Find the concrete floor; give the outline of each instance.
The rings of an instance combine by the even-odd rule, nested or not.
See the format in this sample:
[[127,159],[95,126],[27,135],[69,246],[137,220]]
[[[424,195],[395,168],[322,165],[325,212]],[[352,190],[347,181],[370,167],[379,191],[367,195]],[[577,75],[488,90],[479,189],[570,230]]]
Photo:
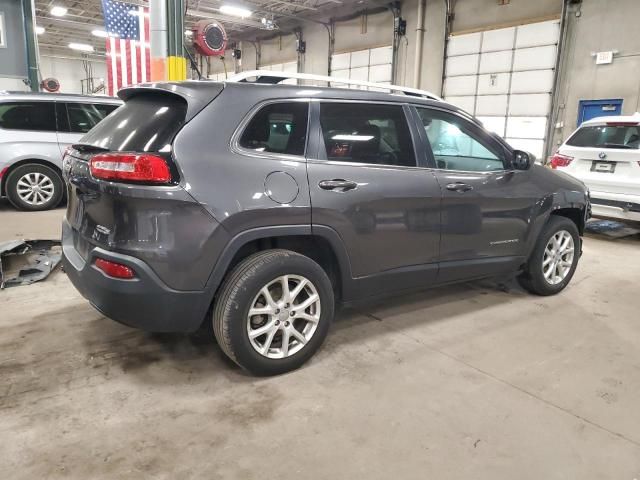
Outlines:
[[[284,377],[252,379],[224,358],[215,343],[201,336],[151,335],[124,327],[102,317],[83,300],[60,271],[42,283],[0,291],[0,479],[68,478],[245,479],[256,478],[339,479],[611,479],[632,480],[640,476],[640,241],[586,238],[584,257],[569,289],[553,298],[532,297],[513,285],[505,290],[490,282],[437,289],[357,311],[342,312],[323,348],[305,368]],[[0,202],[0,238],[57,236],[62,210],[36,214],[18,214]]]

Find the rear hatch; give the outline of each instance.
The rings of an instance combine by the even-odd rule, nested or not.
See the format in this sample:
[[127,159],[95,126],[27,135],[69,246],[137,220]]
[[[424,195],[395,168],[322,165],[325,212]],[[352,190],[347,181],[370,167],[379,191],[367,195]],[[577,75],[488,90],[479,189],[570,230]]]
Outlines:
[[635,122],[607,122],[607,123],[583,126],[572,135],[559,150],[560,155],[568,158],[560,160],[570,162],[566,167],[567,172],[583,181],[592,191],[612,193],[640,195],[640,126]]
[[181,180],[179,168],[172,154],[172,142],[179,130],[222,91],[223,85],[206,82],[201,85],[194,86],[187,84],[162,84],[160,88],[138,87],[122,90],[119,95],[126,103],[97,125],[66,153],[63,163],[63,174],[67,183],[68,202],[66,219],[73,232],[73,243],[79,254],[86,260],[90,250],[95,246],[138,256],[156,255],[171,244],[172,214],[176,209],[189,210],[193,200],[180,185]]

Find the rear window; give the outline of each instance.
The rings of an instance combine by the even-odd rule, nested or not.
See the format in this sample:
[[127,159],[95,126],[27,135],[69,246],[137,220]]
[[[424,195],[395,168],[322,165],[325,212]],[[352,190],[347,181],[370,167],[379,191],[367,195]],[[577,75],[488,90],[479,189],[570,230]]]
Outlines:
[[640,148],[640,128],[636,125],[605,125],[603,126],[586,126],[581,128],[572,136],[566,141],[567,145],[578,147],[615,148],[630,149],[636,149]]
[[9,102],[0,104],[0,128],[16,130],[45,131],[56,131],[56,122],[54,101],[41,101],[39,102]]
[[241,147],[259,152],[267,152],[291,155],[304,155],[306,142],[308,118],[308,102],[283,102],[270,104],[262,108],[252,119],[244,131],[239,141]]
[[82,143],[93,145],[115,151],[159,151],[171,143],[173,139],[184,123],[186,118],[187,106],[186,101],[175,95],[148,93],[135,96],[127,101],[124,105],[117,109],[83,137]]

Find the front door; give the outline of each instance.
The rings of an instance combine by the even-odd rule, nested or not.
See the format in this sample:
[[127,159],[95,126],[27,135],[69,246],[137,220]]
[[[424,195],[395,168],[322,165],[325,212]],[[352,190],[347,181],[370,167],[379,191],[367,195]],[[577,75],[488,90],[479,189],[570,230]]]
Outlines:
[[320,103],[314,115],[318,136],[318,154],[308,159],[308,172],[312,209],[312,227],[329,226],[337,232],[346,247],[350,260],[351,275],[358,279],[358,296],[375,295],[383,291],[398,291],[433,282],[436,276],[439,241],[439,222],[440,188],[431,170],[418,165],[411,131],[407,120],[408,108],[398,104],[355,103],[326,101]]
[[472,122],[454,113],[436,109],[417,107],[417,113],[425,132],[425,138],[430,155],[435,167],[434,172],[442,193],[442,226],[439,283],[477,277],[509,271],[522,262],[529,223],[535,204],[538,188],[528,182],[529,172],[511,169],[507,150],[496,140]]

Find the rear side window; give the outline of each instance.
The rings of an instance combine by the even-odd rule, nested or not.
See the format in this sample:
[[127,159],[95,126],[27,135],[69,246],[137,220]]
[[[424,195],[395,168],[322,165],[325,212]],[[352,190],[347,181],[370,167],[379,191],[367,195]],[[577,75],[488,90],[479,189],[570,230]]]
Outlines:
[[183,99],[175,95],[167,94],[146,93],[132,97],[83,137],[82,142],[115,151],[133,151],[137,152],[158,151],[171,144],[172,140],[185,122],[187,105]]
[[605,125],[603,126],[586,126],[581,128],[572,135],[566,142],[567,145],[579,147],[614,148],[631,149],[636,149],[640,148],[640,128],[636,125]]
[[292,155],[304,155],[307,135],[308,115],[308,102],[283,102],[266,105],[259,110],[246,127],[240,138],[239,145],[243,148],[260,152],[267,152]]
[[336,161],[402,166],[416,166],[416,162],[410,132],[402,106],[396,105],[353,103],[321,103],[320,120],[326,153],[326,159]]
[[46,131],[56,131],[55,104],[51,101],[43,101],[41,102],[14,102],[0,103],[0,128],[15,130]]
[[74,103],[66,103],[69,125],[70,132],[82,133],[86,133],[104,118],[118,107],[118,105],[104,104]]

